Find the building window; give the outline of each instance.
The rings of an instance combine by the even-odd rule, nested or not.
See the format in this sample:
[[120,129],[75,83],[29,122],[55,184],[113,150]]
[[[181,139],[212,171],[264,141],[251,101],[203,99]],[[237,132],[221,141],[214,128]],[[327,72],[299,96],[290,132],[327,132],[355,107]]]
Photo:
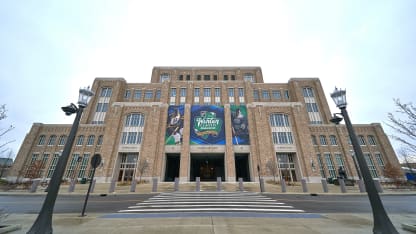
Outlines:
[[171,93],[170,97],[176,97],[176,88],[171,88]]
[[209,81],[210,79],[210,75],[204,75],[204,79],[205,81]]
[[255,101],[258,101],[259,99],[259,91],[257,90],[253,90],[253,97]]
[[272,127],[286,127],[290,126],[289,124],[289,120],[288,115],[284,114],[271,114],[270,117],[270,123]]
[[186,97],[186,88],[181,88],[180,91],[180,96],[182,97]]
[[268,90],[264,90],[263,89],[262,94],[263,99],[267,99],[266,100],[270,99],[269,91]]
[[254,75],[251,73],[245,73],[243,76],[244,81],[246,81],[253,82],[254,80]]
[[155,98],[158,102],[160,100],[161,96],[161,90],[159,89],[157,89],[155,94]]
[[213,75],[213,80],[218,80],[218,76],[217,75]]
[[131,94],[131,91],[130,90],[126,90],[125,93],[124,97],[125,99],[129,99]]
[[320,137],[320,141],[321,145],[327,145],[327,143],[326,136],[324,135],[320,135],[319,139]]
[[131,127],[143,126],[144,124],[144,115],[139,113],[134,113],[126,116],[125,126],[133,126]]
[[318,145],[317,142],[316,136],[315,135],[311,135],[312,143],[314,145]]
[[211,95],[211,88],[204,88],[204,97],[210,97]]
[[71,159],[68,167],[66,173],[66,177],[69,178],[75,178],[76,174],[75,176],[75,169],[78,163],[78,159],[79,160],[81,159],[79,154],[77,153],[75,154],[73,154],[72,159]]
[[97,144],[98,145],[102,145],[103,141],[103,135],[101,135],[98,137]]
[[275,144],[293,144],[293,140],[292,133],[290,132],[272,132],[273,142]]
[[338,167],[341,167],[345,172],[345,165],[344,160],[342,156],[342,154],[337,153],[336,152],[335,157]]
[[272,90],[272,95],[274,99],[281,99],[281,92],[278,90]]
[[108,110],[108,103],[97,103],[96,113],[97,112],[107,112]]
[[141,144],[142,140],[142,132],[124,132],[123,131],[122,136],[121,144]]
[[331,156],[331,154],[327,153],[325,153],[324,156],[327,166],[328,171],[331,178],[336,178],[337,176],[337,175]]
[[199,97],[200,95],[200,88],[194,88],[194,97]]
[[91,146],[94,145],[95,135],[91,135],[89,136],[88,137],[87,142],[87,146]]
[[111,97],[112,93],[112,88],[107,87],[103,87],[101,90],[101,92],[100,96],[103,97]]
[[201,75],[197,75],[197,80],[201,80]]
[[369,145],[376,145],[376,141],[374,136],[373,135],[369,135],[368,138]]
[[65,145],[66,139],[66,135],[61,135],[58,142],[58,145],[61,146]]
[[330,142],[330,144],[333,145],[338,145],[337,142],[336,136],[335,135],[331,135],[329,136]]
[[285,90],[284,93],[285,99],[288,100],[289,100],[290,96],[289,95],[289,90]]
[[309,87],[304,87],[303,90],[303,96],[306,97],[314,97],[313,89]]
[[57,139],[56,135],[52,135],[52,137],[51,135],[48,142],[48,146],[52,146],[55,145],[56,141],[56,137]]
[[46,136],[45,135],[41,135],[39,138],[38,145],[44,145],[45,143]]
[[178,80],[182,81],[183,79],[183,75],[181,75],[183,74],[179,75]]
[[234,97],[234,88],[228,88],[228,96],[230,97]]
[[135,90],[134,93],[134,99],[141,99],[142,93],[142,91],[140,90]]
[[50,164],[47,174],[47,178],[51,178],[56,167],[56,165],[58,161],[60,155],[59,153],[55,153]]
[[326,177],[324,169],[323,160],[322,162],[321,154],[317,154],[317,159],[320,172],[321,176],[321,177],[325,178]]
[[186,76],[186,80],[189,81],[190,79],[190,75],[188,73]]
[[221,95],[221,89],[219,88],[215,88],[215,97],[220,97]]
[[307,112],[318,112],[318,108],[316,103],[306,103]]
[[82,146],[83,144],[84,139],[84,135],[79,135],[77,141],[76,145],[78,146]]
[[380,169],[384,170],[385,169],[385,165],[380,153],[375,153],[375,158],[378,165]]
[[231,75],[231,80],[235,80],[235,75]]
[[168,73],[163,73],[160,75],[160,79],[163,84],[164,81],[168,81],[170,78],[170,77]]
[[85,155],[84,153],[80,163],[82,164],[79,167],[78,178],[84,178],[85,176],[85,172],[88,165],[90,154],[86,153]]
[[367,165],[373,178],[377,178],[378,176],[378,174],[372,158],[371,159],[371,155],[368,153],[364,153],[364,156],[367,163]]
[[148,90],[146,91],[145,92],[145,99],[152,99],[153,97],[153,91],[149,90]]
[[244,88],[238,88],[238,91],[239,97],[244,97]]
[[361,145],[366,145],[364,136],[363,135],[359,135],[358,138],[360,146]]
[[223,80],[228,80],[228,75],[224,75],[223,78]]

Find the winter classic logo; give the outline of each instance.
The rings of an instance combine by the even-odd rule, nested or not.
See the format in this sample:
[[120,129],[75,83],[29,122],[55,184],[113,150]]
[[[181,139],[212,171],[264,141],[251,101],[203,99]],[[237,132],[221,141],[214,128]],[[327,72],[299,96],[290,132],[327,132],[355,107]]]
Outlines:
[[204,139],[207,139],[210,134],[214,137],[218,136],[219,132],[221,131],[222,121],[221,119],[217,118],[216,117],[216,113],[214,112],[204,111],[200,111],[200,116],[196,116],[194,119],[194,130],[197,135]]

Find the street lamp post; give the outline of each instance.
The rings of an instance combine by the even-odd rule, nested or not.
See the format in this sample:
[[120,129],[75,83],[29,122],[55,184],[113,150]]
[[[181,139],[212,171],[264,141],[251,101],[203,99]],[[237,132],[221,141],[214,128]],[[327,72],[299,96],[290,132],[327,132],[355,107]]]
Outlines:
[[348,115],[346,108],[347,103],[346,100],[346,90],[343,90],[335,88],[334,92],[331,93],[331,97],[334,101],[337,106],[341,111],[341,115],[343,116],[348,132],[350,136],[355,153],[365,185],[366,190],[368,195],[372,210],[374,223],[373,229],[373,233],[388,234],[399,234],[391,222],[385,210],[375,185],[364,157],[360,146]]
[[353,150],[350,150],[354,165],[358,175],[360,181],[362,178],[361,173],[359,169],[357,164],[356,157]]
[[75,137],[83,110],[87,105],[89,101],[94,94],[88,87],[79,90],[78,108],[73,102],[68,106],[62,108],[66,115],[70,115],[76,112],[76,116],[72,126],[66,143],[63,150],[62,154],[57,163],[56,168],[51,178],[48,188],[48,192],[38,216],[34,223],[30,229],[27,233],[30,234],[46,234],[53,233],[52,224],[52,216],[55,203],[59,190],[62,177],[65,171],[69,156]]

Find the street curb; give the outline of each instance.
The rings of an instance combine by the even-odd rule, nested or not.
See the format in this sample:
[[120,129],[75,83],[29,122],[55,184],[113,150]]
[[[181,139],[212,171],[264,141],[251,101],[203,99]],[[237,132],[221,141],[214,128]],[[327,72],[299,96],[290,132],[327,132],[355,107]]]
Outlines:
[[416,233],[416,225],[404,224],[403,222],[401,225],[403,230],[409,231],[415,233]]
[[16,225],[6,225],[8,224],[4,225],[2,228],[0,224],[0,234],[2,234],[17,230],[19,230],[23,227],[20,224]]

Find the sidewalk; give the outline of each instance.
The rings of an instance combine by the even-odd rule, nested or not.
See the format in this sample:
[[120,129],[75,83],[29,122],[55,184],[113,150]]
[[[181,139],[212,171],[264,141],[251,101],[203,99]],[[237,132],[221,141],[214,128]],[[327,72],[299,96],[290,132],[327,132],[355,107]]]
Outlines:
[[[196,217],[154,218],[147,217],[141,218],[115,218],[106,213],[91,213],[84,217],[79,217],[79,214],[53,214],[53,225],[54,233],[86,233],[90,234],[123,233],[141,233],[162,234],[166,233],[213,234],[230,234],[294,233],[306,234],[321,233],[335,233],[339,234],[362,233],[372,233],[373,218],[371,213],[360,214],[348,213],[335,213],[327,214],[282,216],[277,218],[247,217],[232,217],[218,216]],[[4,223],[9,224],[21,225],[21,229],[10,233],[26,233],[33,224],[38,214],[10,214]],[[357,186],[349,187],[347,193],[341,193],[339,186],[329,185],[329,193],[323,193],[321,184],[308,184],[308,193],[339,195],[366,195],[366,193],[359,193]],[[416,233],[403,230],[402,224],[414,225],[416,218],[416,214],[388,214],[399,233]],[[130,194],[151,193],[152,184],[137,184],[136,192],[130,192],[130,185],[117,186],[114,194]],[[89,184],[77,184],[74,192],[68,193],[68,185],[62,185],[59,194],[86,194]],[[158,193],[163,192],[174,192],[174,183],[159,183]],[[108,191],[110,184],[97,184],[93,194],[110,194]],[[303,194],[301,185],[288,185],[286,194]],[[265,183],[266,193],[281,193],[281,186]],[[222,191],[238,191],[238,183],[222,183]],[[259,192],[259,183],[244,183],[244,191]],[[4,194],[46,194],[40,187],[36,193],[30,193],[26,190],[0,192]],[[195,183],[180,183],[179,191],[195,191]],[[216,191],[216,182],[201,184],[201,191]],[[383,194],[416,194],[416,191],[390,190],[385,189]]]
[[[372,233],[372,216],[369,214],[321,214],[321,218],[248,218],[216,217],[168,218],[103,218],[103,214],[88,214],[84,217],[79,217],[79,214],[59,214],[53,216],[53,227],[54,233],[65,234],[65,233],[112,234],[121,233],[162,234],[174,234],[179,233],[188,234],[230,234],[234,233],[238,234],[293,233],[297,234],[332,233],[342,234],[361,233]],[[5,223],[22,225],[21,229],[10,233],[26,233],[34,222],[36,215],[28,214],[12,214],[7,219]],[[413,233],[402,229],[401,224],[414,222],[416,215],[391,215],[389,216],[399,233],[409,234]]]

